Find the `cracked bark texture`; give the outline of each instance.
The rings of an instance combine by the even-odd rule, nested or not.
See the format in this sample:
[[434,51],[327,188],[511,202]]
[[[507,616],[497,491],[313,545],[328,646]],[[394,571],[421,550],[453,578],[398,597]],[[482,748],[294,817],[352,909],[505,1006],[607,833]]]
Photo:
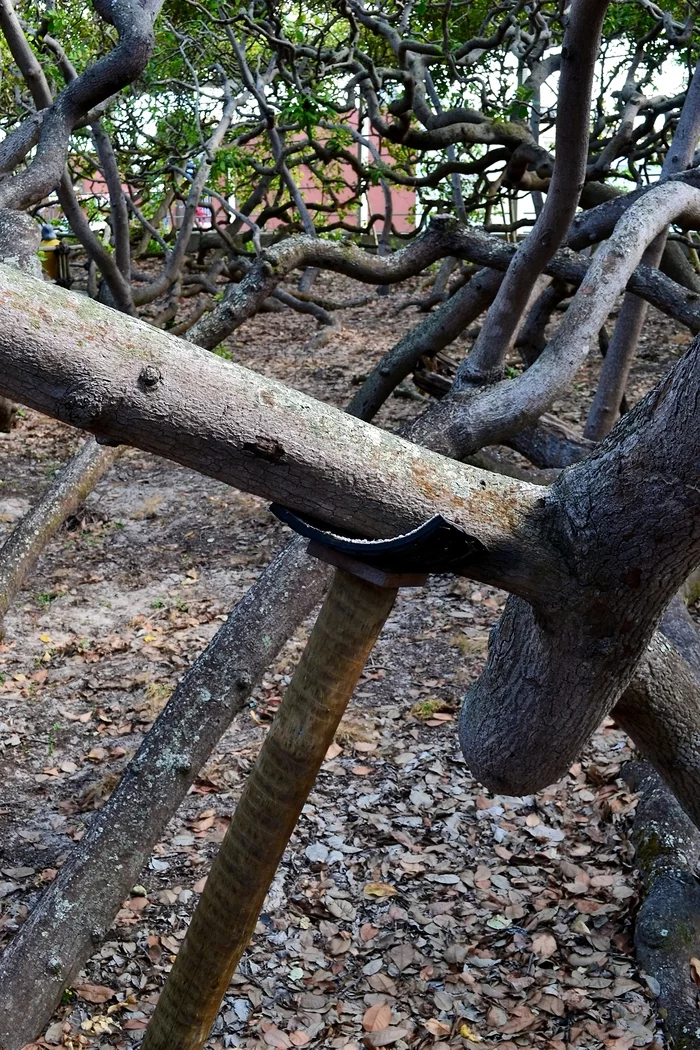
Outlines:
[[631,833],[644,886],[644,897],[635,922],[635,951],[641,967],[659,983],[657,1004],[672,1044],[687,1050],[700,1049],[698,993],[689,961],[700,956],[700,884],[696,875],[700,855],[700,805],[698,801],[698,770],[700,763],[700,637],[682,599],[677,596],[671,602],[650,645],[613,714],[649,762],[632,764],[625,771],[625,779],[640,796]]
[[697,1050],[700,1046],[700,1010],[698,1006],[698,988],[693,980],[690,960],[700,952],[700,882],[695,874],[700,856],[700,834],[657,773],[644,763],[628,768],[625,775],[630,787],[640,795],[632,832],[638,866],[643,880],[645,896],[635,922],[635,951],[640,968],[658,981],[657,1007],[671,1045],[679,1050]]
[[[5,265],[37,277],[41,277],[41,269],[37,254],[41,238],[37,224],[31,217],[23,213],[0,209],[0,259]],[[0,432],[8,433],[11,429],[16,415],[17,407],[11,399],[0,396]]]

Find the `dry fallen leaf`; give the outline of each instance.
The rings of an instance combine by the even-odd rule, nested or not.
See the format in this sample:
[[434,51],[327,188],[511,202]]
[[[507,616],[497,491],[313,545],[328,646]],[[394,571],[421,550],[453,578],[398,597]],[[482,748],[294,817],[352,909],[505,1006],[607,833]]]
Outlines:
[[290,1037],[276,1027],[272,1027],[263,1033],[263,1040],[268,1046],[282,1050],[287,1050],[292,1045]]
[[304,1046],[310,1042],[310,1037],[306,1031],[300,1029],[290,1033],[290,1039],[293,1046]]
[[425,1028],[436,1038],[445,1035],[449,1035],[451,1030],[451,1026],[442,1022],[435,1018],[431,1018],[423,1023]]
[[396,888],[384,882],[370,882],[364,886],[363,890],[364,894],[381,898],[396,895],[398,892]]
[[59,1021],[50,1026],[45,1033],[44,1038],[46,1042],[52,1045],[59,1045],[62,1043],[63,1031],[63,1023]]
[[408,943],[403,942],[391,949],[389,954],[392,961],[400,972],[404,970],[414,962],[415,958],[415,950]]
[[363,1028],[368,1032],[374,1032],[385,1028],[390,1024],[392,1010],[390,1005],[384,1002],[380,1002],[368,1008],[363,1017],[362,1022]]
[[696,985],[700,987],[700,960],[696,957],[692,957],[690,960],[691,977]]
[[96,1004],[104,1003],[113,998],[117,994],[114,990],[106,986],[86,983],[81,985],[74,986],[74,991],[82,998],[89,1002]]
[[381,994],[387,994],[393,996],[397,994],[397,989],[396,982],[390,977],[384,973],[378,972],[369,977],[368,982],[373,990]]
[[404,1028],[389,1026],[375,1032],[368,1036],[366,1041],[372,1047],[380,1047],[389,1046],[397,1042],[408,1034],[408,1029]]
[[538,1002],[537,1006],[539,1010],[543,1010],[558,1017],[563,1017],[565,1014],[565,1003],[559,997],[549,994],[544,994]]
[[556,940],[552,934],[547,932],[543,932],[534,936],[532,943],[532,950],[540,959],[546,959],[552,956],[557,951],[557,944]]
[[501,1030],[503,1034],[516,1034],[530,1027],[537,1019],[535,1014],[526,1006],[517,1006],[512,1012],[511,1017],[507,1024],[503,1026]]

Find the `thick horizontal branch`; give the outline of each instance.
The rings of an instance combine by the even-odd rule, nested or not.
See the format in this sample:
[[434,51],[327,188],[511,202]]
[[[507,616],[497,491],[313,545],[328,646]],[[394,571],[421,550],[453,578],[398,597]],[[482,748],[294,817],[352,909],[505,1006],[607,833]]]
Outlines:
[[88,300],[0,266],[0,392],[32,408],[95,434],[99,439],[129,444],[171,459],[223,481],[366,536],[381,537],[404,533],[439,513],[466,531],[482,552],[468,570],[477,578],[495,580],[519,593],[530,592],[523,575],[533,570],[540,547],[528,518],[540,493],[536,488],[445,459],[275,382]]

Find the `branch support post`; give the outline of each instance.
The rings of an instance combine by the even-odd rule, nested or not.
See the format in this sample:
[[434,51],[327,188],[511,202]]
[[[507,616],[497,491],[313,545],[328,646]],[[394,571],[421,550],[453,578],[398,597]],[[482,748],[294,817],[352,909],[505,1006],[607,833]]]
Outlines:
[[237,964],[249,942],[274,875],[368,657],[396,598],[397,586],[376,584],[345,568],[338,568],[300,661],[254,767],[247,780],[229,828],[216,857],[187,934],[147,1030],[141,1050],[199,1050],[204,1045]]

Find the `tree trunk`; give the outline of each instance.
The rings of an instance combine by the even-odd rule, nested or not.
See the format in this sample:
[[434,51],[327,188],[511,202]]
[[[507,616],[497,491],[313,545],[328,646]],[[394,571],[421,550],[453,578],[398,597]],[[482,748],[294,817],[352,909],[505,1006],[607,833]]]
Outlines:
[[[37,254],[41,238],[37,224],[31,217],[23,213],[4,210],[0,209],[0,262],[41,279],[41,268]],[[18,406],[11,400],[0,396],[0,432],[10,433],[15,420]]]
[[[698,776],[700,725],[700,638],[682,600],[675,596],[661,622],[662,635],[657,634],[612,714],[651,763],[633,763],[624,773],[629,784],[640,796],[632,832],[645,895],[635,922],[635,950],[641,969],[658,982],[657,1002],[668,1037],[685,1050],[700,1050],[698,990],[690,959],[700,957],[700,891],[696,871],[700,855]],[[671,638],[679,652],[670,648],[665,638]],[[676,798],[668,785],[679,794]]]
[[680,1050],[698,1050],[700,1046],[700,1008],[691,960],[700,954],[700,884],[695,873],[700,856],[700,834],[661,779],[650,767],[643,764],[627,771],[628,784],[640,795],[632,832],[638,866],[643,879],[645,896],[635,922],[635,951],[640,969],[658,982],[657,1009],[662,1018],[669,1043]]
[[668,377],[618,424],[612,436],[582,462],[565,471],[547,493],[540,533],[562,571],[559,587],[543,589],[530,605],[512,596],[492,637],[485,671],[465,699],[460,718],[460,740],[469,766],[480,781],[500,793],[518,795],[537,790],[562,776],[626,687],[668,603],[700,559],[700,489],[697,485],[697,453],[700,425],[697,410],[700,345],[697,341]]
[[142,1043],[143,1050],[199,1050],[206,1040],[234,970],[249,941],[274,875],[366,660],[395,600],[396,590],[380,588],[338,569],[323,607],[252,772],[247,779],[231,823],[210,872],[204,890]]
[[9,433],[12,429],[16,416],[18,406],[10,400],[0,396],[0,432],[5,433]]

